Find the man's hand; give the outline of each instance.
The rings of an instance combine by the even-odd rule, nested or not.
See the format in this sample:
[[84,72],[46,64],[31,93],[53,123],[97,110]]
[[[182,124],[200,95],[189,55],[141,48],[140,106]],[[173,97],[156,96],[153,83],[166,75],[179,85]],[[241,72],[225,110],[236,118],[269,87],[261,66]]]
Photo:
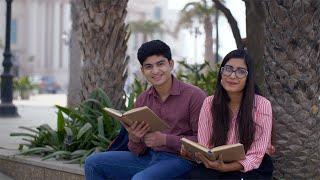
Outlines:
[[166,134],[164,134],[158,131],[150,133],[147,133],[144,137],[144,141],[147,147],[154,147],[166,145]]
[[137,143],[140,142],[145,135],[150,129],[150,126],[146,123],[143,121],[139,123],[136,121],[130,126],[126,126],[128,125],[123,124],[127,131],[128,131],[129,137],[130,140]]

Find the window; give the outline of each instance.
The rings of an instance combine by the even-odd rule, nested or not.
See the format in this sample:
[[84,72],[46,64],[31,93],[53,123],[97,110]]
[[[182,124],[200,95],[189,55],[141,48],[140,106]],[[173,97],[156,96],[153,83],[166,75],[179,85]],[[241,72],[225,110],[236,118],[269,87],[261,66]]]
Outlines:
[[17,21],[16,19],[12,19],[11,24],[11,37],[10,35],[11,42],[12,44],[16,44],[17,42]]
[[155,7],[154,10],[154,18],[157,20],[161,20],[161,8],[159,7]]

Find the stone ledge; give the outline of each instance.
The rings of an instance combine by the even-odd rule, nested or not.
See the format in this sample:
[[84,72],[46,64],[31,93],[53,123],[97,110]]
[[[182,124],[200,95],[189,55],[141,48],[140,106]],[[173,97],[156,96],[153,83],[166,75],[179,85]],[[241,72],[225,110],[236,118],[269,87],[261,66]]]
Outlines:
[[84,179],[84,172],[83,168],[78,164],[65,164],[61,161],[50,160],[42,161],[41,157],[29,156],[25,156],[17,155],[19,151],[17,150],[12,150],[0,149],[0,171],[9,176],[15,179],[52,179],[71,180]]

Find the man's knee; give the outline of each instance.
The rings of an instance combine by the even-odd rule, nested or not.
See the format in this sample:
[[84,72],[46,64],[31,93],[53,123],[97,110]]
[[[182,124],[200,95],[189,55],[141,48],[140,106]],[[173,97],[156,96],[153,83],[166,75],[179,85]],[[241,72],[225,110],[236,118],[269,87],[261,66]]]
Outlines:
[[92,154],[86,158],[85,163],[85,170],[92,169],[93,169],[96,163],[97,158],[97,154],[94,153]]
[[146,173],[145,171],[141,171],[137,173],[132,177],[132,180],[136,180],[147,179],[158,179],[155,177],[153,177],[153,175],[149,173]]

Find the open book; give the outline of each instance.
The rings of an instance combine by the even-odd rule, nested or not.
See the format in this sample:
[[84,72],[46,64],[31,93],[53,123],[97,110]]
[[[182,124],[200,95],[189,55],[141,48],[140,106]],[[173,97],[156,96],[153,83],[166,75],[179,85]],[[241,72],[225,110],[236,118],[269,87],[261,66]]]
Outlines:
[[222,158],[224,162],[229,162],[241,160],[241,159],[245,159],[245,153],[243,144],[239,143],[235,144],[224,145],[215,147],[211,149],[205,147],[201,145],[200,144],[185,138],[182,138],[181,140],[183,147],[184,145],[185,150],[191,153],[199,152],[206,156],[206,157],[212,161],[214,161],[218,159],[220,154],[222,154]]
[[129,126],[133,124],[135,120],[136,121],[138,122],[145,121],[150,127],[152,132],[157,131],[162,131],[170,127],[169,126],[166,122],[165,122],[160,119],[151,109],[146,106],[143,107],[135,108],[123,113],[118,110],[117,110],[110,108],[104,108],[104,109],[109,115],[123,123]]

